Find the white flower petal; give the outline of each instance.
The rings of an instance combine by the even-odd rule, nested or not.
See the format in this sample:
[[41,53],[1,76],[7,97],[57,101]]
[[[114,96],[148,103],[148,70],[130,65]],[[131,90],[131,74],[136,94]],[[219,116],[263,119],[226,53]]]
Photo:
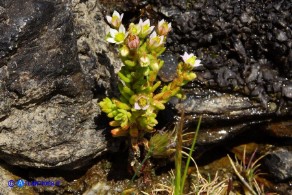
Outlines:
[[150,40],[151,39],[157,36],[156,32],[154,31],[153,31],[150,36]]
[[149,25],[150,27],[150,20],[148,19],[144,21],[143,24],[144,25]]
[[135,102],[134,105],[134,109],[137,110],[141,110],[141,108],[137,102]]
[[114,9],[113,16],[118,16],[116,17],[120,18],[120,14],[115,10]]
[[147,104],[147,105],[140,109],[145,110],[149,108],[149,104]]
[[112,21],[112,17],[110,16],[106,16],[106,18],[109,24],[110,22],[110,25]]
[[120,25],[119,30],[119,32],[125,33],[126,31],[124,26],[122,25]]
[[117,42],[113,39],[115,38],[110,37],[109,36],[106,40],[111,43],[115,43]]
[[183,55],[181,55],[181,56],[184,62],[186,62],[189,57],[189,54],[186,52],[185,51]]
[[152,32],[155,27],[156,26],[151,26],[149,31]]
[[115,29],[110,28],[110,33],[111,37],[115,37],[115,35],[119,32]]
[[201,61],[202,60],[195,60],[194,67],[198,67],[202,65],[201,63],[200,65]]
[[116,44],[120,44],[124,42],[124,40],[117,42],[116,43]]
[[141,26],[143,25],[143,23],[142,19],[140,19],[138,25]]
[[158,26],[160,26],[165,22],[163,18],[162,20],[158,22]]

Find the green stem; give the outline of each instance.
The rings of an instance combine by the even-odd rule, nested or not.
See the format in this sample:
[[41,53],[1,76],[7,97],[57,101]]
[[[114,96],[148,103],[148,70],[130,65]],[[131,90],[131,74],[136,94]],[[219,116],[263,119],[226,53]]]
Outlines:
[[183,190],[187,174],[188,170],[188,169],[190,162],[194,149],[197,139],[199,128],[200,130],[200,127],[202,116],[200,116],[199,119],[196,130],[192,144],[187,160],[186,165],[184,171],[183,178],[182,176],[181,190],[181,194],[183,194]]
[[175,174],[176,172],[175,179],[175,189],[174,194],[176,195],[180,195],[181,189],[181,177],[182,159],[182,134],[183,126],[184,114],[184,110],[181,115],[181,119],[179,123],[179,125],[177,129],[177,141],[176,148],[175,165]]

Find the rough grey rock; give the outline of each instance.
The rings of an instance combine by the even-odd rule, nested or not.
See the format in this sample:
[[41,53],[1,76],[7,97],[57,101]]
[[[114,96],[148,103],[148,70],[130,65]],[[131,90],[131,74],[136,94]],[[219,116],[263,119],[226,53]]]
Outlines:
[[287,150],[288,149],[281,148],[279,149],[278,149],[269,153],[264,159],[264,163],[267,168],[269,172],[275,179],[279,181],[288,180],[292,178],[292,171],[291,173],[292,167],[292,152]]
[[[86,67],[78,55],[78,50],[76,31],[74,16],[70,4],[63,1],[41,1],[26,0],[21,3],[14,1],[1,1],[0,48],[0,157],[8,163],[14,165],[44,168],[56,167],[73,168],[83,166],[106,149],[106,143],[102,130],[98,130],[93,118],[98,115],[97,99],[93,99],[95,82],[94,78],[87,74],[90,67]],[[106,34],[102,31],[94,37],[100,35],[93,44],[97,44],[99,38]],[[99,63],[94,62],[95,66]],[[79,23],[81,29],[82,23]]]

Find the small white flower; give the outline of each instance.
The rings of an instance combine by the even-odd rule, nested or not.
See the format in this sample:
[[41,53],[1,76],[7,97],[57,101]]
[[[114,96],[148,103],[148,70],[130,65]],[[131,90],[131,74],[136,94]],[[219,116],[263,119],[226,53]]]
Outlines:
[[160,46],[164,43],[164,36],[161,36],[157,35],[155,31],[150,35],[149,40],[148,46],[151,48],[156,48]]
[[164,36],[168,34],[168,32],[172,29],[171,24],[172,23],[167,23],[163,18],[162,20],[158,22],[157,33],[160,35],[164,35]]
[[141,56],[139,62],[140,60],[140,66],[142,67],[146,67],[150,65],[150,59],[147,55],[143,55],[142,58]]
[[122,20],[124,14],[120,14],[116,11],[114,11],[112,17],[110,16],[106,16],[106,18],[109,24],[111,24],[114,28],[118,29],[120,27]]
[[140,95],[137,99],[135,103],[134,104],[134,109],[137,110],[146,110],[148,109],[150,105],[148,97],[143,95]]
[[125,27],[122,25],[120,25],[119,30],[114,29],[110,29],[110,31],[108,35],[107,36],[106,40],[111,43],[114,43],[119,44],[123,43],[128,34],[129,33],[126,33]]
[[140,106],[138,102],[135,102],[134,105],[134,109],[137,110],[145,110],[150,106],[148,105],[147,105],[143,107]]
[[185,64],[189,64],[190,66],[194,68],[194,67],[198,67],[202,65],[201,63],[200,65],[201,61],[202,60],[196,60],[196,56],[193,55],[195,54],[188,54],[186,51],[183,56],[182,54],[181,56]]
[[150,20],[148,19],[143,22],[140,18],[138,26],[139,25],[141,29],[141,30],[140,34],[139,34],[141,38],[145,38],[147,36],[153,31],[154,27],[155,26],[150,26]]

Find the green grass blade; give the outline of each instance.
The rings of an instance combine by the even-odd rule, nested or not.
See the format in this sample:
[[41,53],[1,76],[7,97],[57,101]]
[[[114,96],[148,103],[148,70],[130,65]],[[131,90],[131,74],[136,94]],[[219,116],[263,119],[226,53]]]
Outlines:
[[181,178],[182,160],[182,134],[184,119],[184,112],[182,112],[180,121],[178,126],[176,130],[177,136],[176,150],[175,159],[175,186],[174,195],[182,195],[180,194],[181,190]]
[[200,127],[202,116],[200,116],[199,119],[196,130],[192,144],[186,164],[183,175],[181,182],[181,187],[180,187],[181,189],[180,194],[183,194],[183,191],[185,182],[187,175],[188,169],[192,155],[192,154],[194,150],[197,139],[199,128],[200,130]]

